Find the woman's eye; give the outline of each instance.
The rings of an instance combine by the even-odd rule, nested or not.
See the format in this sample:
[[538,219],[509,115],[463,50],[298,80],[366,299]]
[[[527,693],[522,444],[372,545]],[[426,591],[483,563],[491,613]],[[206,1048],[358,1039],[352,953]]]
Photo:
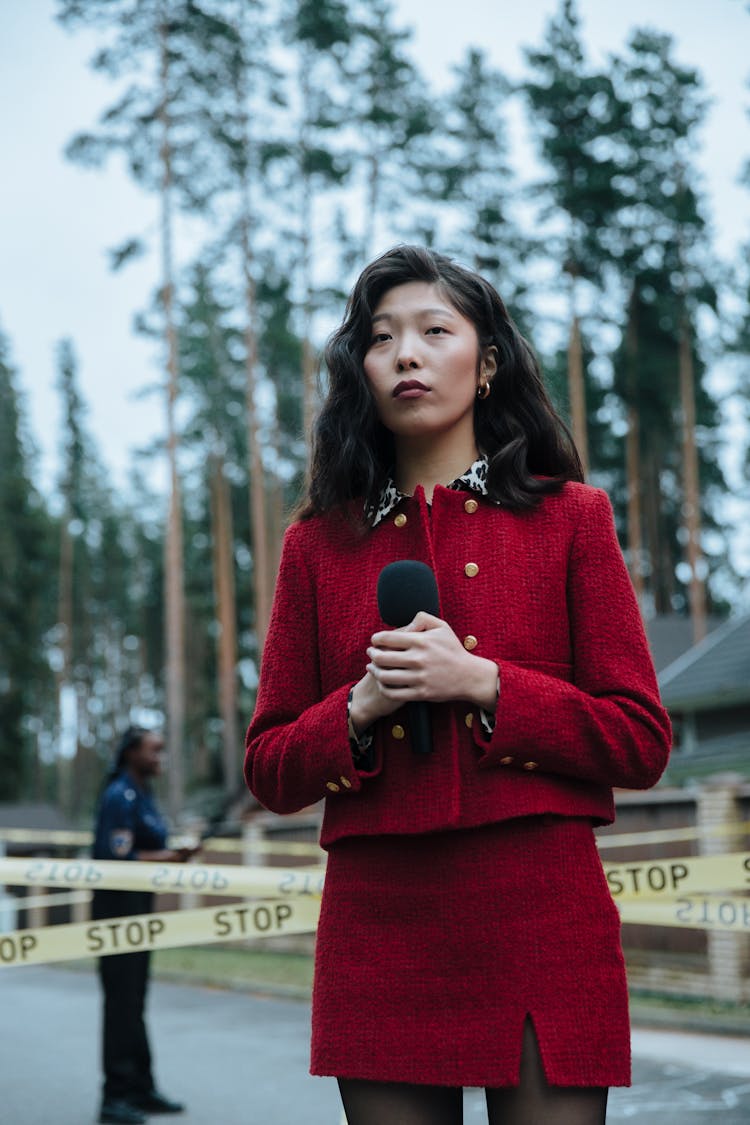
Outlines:
[[387,333],[378,333],[373,336],[371,343],[372,345],[383,342],[390,338]]
[[427,330],[427,334],[441,334],[445,332],[445,329],[441,326],[433,326]]

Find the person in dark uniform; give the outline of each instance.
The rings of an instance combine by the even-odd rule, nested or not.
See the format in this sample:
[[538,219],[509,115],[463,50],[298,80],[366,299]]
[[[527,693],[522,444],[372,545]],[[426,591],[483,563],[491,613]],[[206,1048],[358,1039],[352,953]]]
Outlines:
[[[150,1114],[182,1113],[184,1106],[159,1092],[153,1079],[151,1055],[144,1018],[149,971],[149,950],[106,956],[98,960],[104,1000],[102,1057],[104,1076],[103,1094],[99,1121],[124,1125],[138,1125]],[[164,741],[158,733],[132,725],[120,738],[112,771],[104,783],[97,810],[93,857],[100,860],[133,860],[182,863],[194,855],[196,848],[167,848],[168,828],[150,790],[150,780],[159,775]],[[93,892],[92,919],[103,919],[151,912],[153,892],[102,889]]]

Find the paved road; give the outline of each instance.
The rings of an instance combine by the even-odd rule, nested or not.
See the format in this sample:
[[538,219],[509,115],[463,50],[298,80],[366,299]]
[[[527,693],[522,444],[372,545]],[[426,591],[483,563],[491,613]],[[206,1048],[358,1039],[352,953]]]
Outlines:
[[[186,1125],[339,1125],[341,1118],[334,1080],[310,1078],[307,1073],[309,1011],[304,1003],[158,982],[152,985],[149,1018],[160,1084],[168,1094],[185,1099],[190,1111],[179,1118],[165,1118]],[[95,1120],[98,1097],[98,1049],[99,1001],[97,980],[92,973],[44,966],[0,970],[0,1124],[5,1125],[90,1125]],[[750,1120],[750,1040],[635,1030],[635,1083],[632,1090],[613,1090],[610,1096],[609,1122],[632,1121],[642,1125],[747,1125]],[[481,1093],[469,1090],[465,1099],[465,1125],[482,1125],[486,1121]]]

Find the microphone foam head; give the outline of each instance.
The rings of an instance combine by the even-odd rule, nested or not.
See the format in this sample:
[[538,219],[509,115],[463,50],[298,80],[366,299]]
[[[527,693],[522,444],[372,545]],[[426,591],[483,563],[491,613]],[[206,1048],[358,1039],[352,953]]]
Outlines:
[[377,590],[378,609],[384,622],[393,627],[401,627],[407,625],[419,611],[423,611],[435,616],[439,616],[439,597],[434,571],[424,563],[413,560],[401,560],[385,566],[379,576]]

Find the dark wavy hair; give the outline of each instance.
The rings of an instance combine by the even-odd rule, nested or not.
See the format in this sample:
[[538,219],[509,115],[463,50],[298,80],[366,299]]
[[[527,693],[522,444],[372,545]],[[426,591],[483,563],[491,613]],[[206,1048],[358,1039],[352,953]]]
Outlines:
[[489,397],[475,400],[474,423],[477,446],[489,463],[487,482],[489,497],[512,510],[533,508],[545,494],[558,491],[566,480],[583,480],[582,466],[570,432],[552,405],[534,353],[513,322],[499,294],[484,278],[443,255],[416,245],[399,245],[380,256],[365,268],[351,292],[343,323],[330,337],[323,355],[329,376],[328,391],[315,426],[308,491],[298,516],[305,518],[340,508],[351,514],[350,500],[362,497],[366,521],[374,515],[381,489],[394,463],[394,437],[380,421],[362,362],[371,343],[371,318],[382,296],[397,285],[417,281],[435,284],[447,300],[475,326],[481,352],[493,345],[497,350],[497,367]]

